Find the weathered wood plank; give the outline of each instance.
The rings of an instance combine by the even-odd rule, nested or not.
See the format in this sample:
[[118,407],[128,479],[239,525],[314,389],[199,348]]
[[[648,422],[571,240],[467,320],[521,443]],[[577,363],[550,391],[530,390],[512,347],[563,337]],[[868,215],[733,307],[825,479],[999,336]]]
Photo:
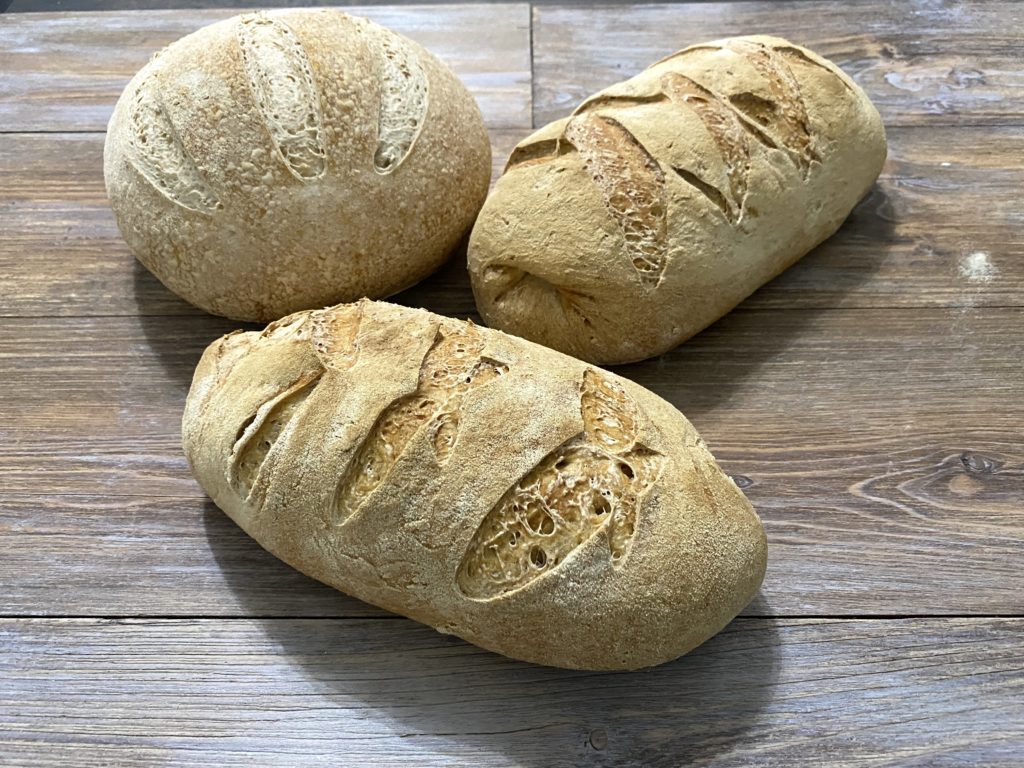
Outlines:
[[6,497],[0,504],[0,581],[4,586],[3,614],[59,616],[328,616],[332,617],[383,616],[390,614],[309,579],[264,551],[208,500],[197,498],[78,496],[33,495]]
[[689,44],[731,35],[759,33],[784,36],[833,60],[858,81],[878,107],[887,125],[1020,124],[1024,119],[1024,71],[1019,53],[1023,45],[1021,6],[1011,1],[916,0],[894,4],[880,0],[852,3],[755,1],[653,5],[537,5],[534,9],[534,120],[538,126],[564,115],[589,94],[632,75],[662,57]]
[[[7,4],[6,12],[18,13],[147,10],[165,10],[168,6],[167,0],[0,0],[0,11]],[[191,8],[213,8],[258,9],[322,7],[338,7],[332,0],[185,0],[185,2],[176,2],[175,7],[180,9]],[[394,0],[362,0],[360,6],[395,5]],[[402,0],[401,5],[437,5],[436,0]],[[492,3],[496,0],[474,0],[479,3]]]
[[[1024,227],[1016,197],[1024,185],[1024,133],[1017,128],[985,128],[959,129],[893,129],[890,133],[890,159],[881,181],[837,235],[747,301],[745,307],[1024,306]],[[109,211],[102,184],[102,134],[17,134],[0,143],[0,303],[0,315],[199,314],[198,310],[176,299],[147,274],[138,272]],[[460,253],[445,272],[420,286],[426,302],[443,307],[445,295],[458,315],[473,311],[473,305],[464,271],[464,259]],[[496,179],[512,146],[526,130],[492,131]]]
[[[238,8],[66,14],[6,14],[0,17],[0,131],[73,131],[104,130],[116,100],[127,81],[161,47],[202,26],[241,12]],[[530,125],[530,84],[529,11],[526,3],[417,6],[354,6],[346,10],[369,17],[420,42],[451,67],[476,96],[491,127],[504,128]]]
[[[736,311],[687,344],[656,360],[617,369],[682,408],[720,452],[736,455],[746,446],[753,461],[768,447],[799,459],[799,447],[826,455],[855,451],[882,456],[940,438],[956,441],[958,435],[991,435],[994,451],[1019,441],[1020,416],[1024,410],[1020,365],[1024,344],[1020,331],[1024,310],[983,308],[962,310],[808,311]],[[194,365],[206,344],[238,324],[228,320],[198,316],[175,318],[12,318],[0,326],[0,355],[5,371],[5,386],[0,389],[0,405],[6,413],[5,434],[21,443],[0,445],[7,468],[7,490],[14,492],[95,492],[181,495],[182,487],[153,481],[135,490],[141,476],[100,477],[103,460],[87,462],[89,475],[76,481],[69,465],[63,473],[58,464],[72,458],[71,452],[91,446],[97,453],[120,446],[125,456],[177,448],[178,418]],[[64,455],[30,457],[47,475],[15,472],[19,459],[35,441]],[[986,446],[963,444],[959,448],[984,451]],[[48,478],[49,488],[35,487]]]
[[1024,746],[1024,621],[1006,619],[869,621],[740,620],[687,657],[651,671],[622,674],[575,673],[512,662],[406,621],[144,621],[0,620],[4,689],[0,697],[0,746],[8,766],[115,765],[251,765],[520,766],[713,766],[1018,765]]
[[[103,134],[14,134],[0,141],[0,284],[0,316],[52,315],[77,316],[205,314],[200,310],[177,298],[137,263],[121,237],[105,195],[102,168]],[[439,305],[448,300],[454,310],[464,313],[474,309],[465,268],[465,252],[460,249],[439,273],[407,292],[410,301]],[[521,138],[523,131],[491,130],[494,169],[492,180],[496,180],[513,145]]]
[[[1024,611],[1024,575],[1016,565],[1024,553],[1024,523],[1019,510],[1024,493],[1024,378],[1021,373],[1023,309],[738,311],[664,358],[620,370],[668,399],[688,415],[764,517],[771,544],[771,565],[762,599],[751,612],[783,614],[1016,613]],[[48,558],[47,547],[87,547],[88,534],[75,533],[75,503],[36,502],[35,495],[82,494],[106,498],[82,502],[84,517],[102,516],[122,497],[142,496],[146,525],[158,525],[160,496],[178,497],[195,535],[207,524],[202,493],[190,476],[179,446],[179,417],[192,369],[205,343],[235,324],[199,316],[171,318],[10,319],[0,329],[0,356],[5,372],[0,411],[6,414],[0,453],[7,495],[27,495],[23,505],[6,505],[3,544],[21,563],[39,557],[38,568],[2,573],[20,605],[30,607],[35,583],[43,585],[54,612],[89,613],[105,580],[103,555],[95,575],[82,570],[82,603],[73,595],[57,595],[65,549]],[[132,565],[131,548],[111,537],[104,546],[119,547],[124,569],[143,570],[162,557],[173,592],[178,550],[153,555],[167,538],[153,539]],[[240,581],[259,591],[272,590],[284,571],[247,567]],[[325,607],[320,593],[303,602],[301,585],[295,584],[294,611],[317,616]],[[51,519],[72,539],[51,538],[33,528]],[[127,612],[144,610],[128,588],[116,594]],[[164,594],[159,612],[185,611],[175,594]],[[231,598],[217,601],[217,612],[238,610]],[[222,578],[199,570],[200,583]],[[138,509],[138,500],[125,499],[125,509]],[[216,567],[206,553],[203,568]]]
[[[76,495],[52,496],[12,495],[0,503],[0,581],[5,587],[2,615],[81,616],[229,616],[329,617],[380,616],[386,613],[302,576],[261,549],[207,499]],[[1007,615],[1024,613],[1024,580],[1018,565],[1024,553],[1024,533],[1015,519],[1019,512],[1020,456],[1000,479],[960,467],[961,455],[904,461],[897,479],[940,489],[916,493],[916,506],[936,495],[961,502],[925,519],[914,510],[886,508],[884,503],[901,494],[885,486],[867,502],[849,503],[750,494],[765,522],[770,544],[769,572],[759,597],[743,611],[744,616],[857,615]],[[945,485],[970,487],[973,498],[948,491]]]

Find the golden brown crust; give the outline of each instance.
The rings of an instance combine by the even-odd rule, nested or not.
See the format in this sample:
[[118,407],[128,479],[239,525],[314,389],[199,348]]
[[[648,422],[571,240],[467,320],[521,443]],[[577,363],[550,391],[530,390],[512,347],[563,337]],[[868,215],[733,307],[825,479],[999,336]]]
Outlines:
[[624,669],[653,665],[678,657],[720,630],[754,596],[764,575],[766,550],[763,528],[747,500],[717,465],[691,424],[671,405],[628,380],[532,343],[467,323],[388,304],[367,301],[289,316],[260,332],[234,334],[210,345],[198,367],[183,419],[184,446],[195,475],[214,501],[263,546],[298,569],[355,596],[515,658],[569,668]]
[[469,267],[478,308],[487,324],[600,364],[629,362],[660,354],[700,331],[833,233],[880,173],[887,147],[879,114],[862,91],[835,66],[810,51],[778,38],[754,36],[722,40],[687,48],[584,101],[571,117],[545,126],[519,144],[474,226],[469,248]]
[[451,71],[419,45],[372,23],[331,9],[247,14],[207,26],[162,50],[126,87],[109,123],[104,160],[107,189],[121,232],[137,257],[175,293],[208,311],[238,319],[267,321],[293,311],[367,296],[384,297],[415,283],[437,268],[467,231],[487,192],[491,158],[488,137],[476,102]]

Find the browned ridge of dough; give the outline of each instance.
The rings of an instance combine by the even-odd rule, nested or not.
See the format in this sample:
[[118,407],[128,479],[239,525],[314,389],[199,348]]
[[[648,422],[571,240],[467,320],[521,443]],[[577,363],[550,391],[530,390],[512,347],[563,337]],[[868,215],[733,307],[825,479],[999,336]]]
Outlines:
[[729,49],[745,56],[766,80],[775,100],[774,109],[770,112],[751,116],[768,121],[761,124],[775,133],[783,145],[792,151],[805,179],[812,163],[820,162],[820,158],[814,148],[808,117],[798,82],[783,57],[770,46],[745,40],[730,40]]
[[[750,169],[750,152],[748,144],[748,132],[734,111],[724,99],[685,75],[678,73],[668,73],[661,78],[662,87],[670,99],[693,109],[703,122],[725,162],[730,187],[728,196],[705,182],[696,185],[714,201],[732,223],[738,222],[742,215],[747,193],[747,179]],[[676,169],[685,178],[693,173]],[[712,187],[715,194],[711,194],[703,187]]]
[[770,114],[774,108],[771,100],[763,99],[750,92],[741,92],[728,97],[728,103],[734,110],[743,128],[756,140],[769,149],[779,149],[779,144],[760,128],[761,122],[770,122]]
[[238,438],[232,451],[231,472],[231,485],[242,499],[248,499],[253,490],[263,464],[274,445],[296,416],[320,380],[322,371],[312,376],[303,378],[264,404],[242,424],[238,432]]
[[740,214],[733,203],[715,186],[705,181],[696,174],[684,168],[673,166],[672,169],[683,181],[692,186],[709,199],[721,212],[724,217],[731,223],[736,223]]
[[565,136],[577,149],[591,178],[601,191],[607,208],[617,223],[625,239],[626,253],[645,287],[657,287],[667,264],[666,231],[666,213],[667,203],[664,185],[664,174],[659,164],[628,130],[617,121],[604,115],[586,113],[573,118],[566,127]]
[[453,325],[439,327],[433,344],[421,363],[417,390],[393,402],[382,412],[358,449],[339,483],[335,496],[333,520],[339,524],[344,523],[358,510],[365,500],[387,477],[415,434],[426,425],[432,430],[431,440],[437,463],[444,464],[458,437],[461,403],[469,388],[480,386],[507,372],[507,366],[479,356],[484,344],[479,333],[472,325]]
[[562,139],[547,139],[518,146],[512,152],[503,171],[507,172],[513,169],[549,161],[568,150],[576,149]]
[[241,16],[236,27],[236,35],[253,97],[273,143],[290,172],[299,180],[308,181],[322,177],[326,167],[325,150],[323,145],[318,91],[307,55],[300,41],[290,27],[282,20],[258,12]]
[[573,116],[604,109],[625,109],[663,102],[667,99],[664,92],[645,96],[608,93],[601,93],[586,100],[573,112]]
[[582,383],[581,408],[584,430],[549,454],[499,501],[480,525],[461,563],[457,578],[461,591],[473,599],[491,599],[519,588],[556,569],[585,542],[603,530],[608,540],[608,557],[615,568],[626,560],[635,530],[637,511],[643,496],[657,478],[663,459],[658,453],[636,443],[638,408],[626,392],[596,371],[587,370]]

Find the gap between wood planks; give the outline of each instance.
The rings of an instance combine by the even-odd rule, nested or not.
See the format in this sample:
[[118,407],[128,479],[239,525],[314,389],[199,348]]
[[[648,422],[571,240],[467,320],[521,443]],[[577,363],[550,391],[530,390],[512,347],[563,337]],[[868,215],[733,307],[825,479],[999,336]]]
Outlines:
[[[904,311],[908,310],[967,309],[978,311],[1017,309],[1024,308],[1023,304],[988,304],[981,306],[966,303],[935,306],[912,307],[914,306],[876,304],[869,306],[828,308],[828,312],[874,312],[890,310]],[[105,319],[118,319],[137,316],[133,314],[68,315],[46,314],[0,313],[0,319],[44,320],[49,319],[68,321],[78,319],[100,320]],[[731,310],[729,314],[742,313],[818,312],[823,310],[819,307],[810,306],[796,307],[749,307],[738,306]],[[193,316],[174,313],[146,314],[146,318],[180,318]],[[239,327],[252,324],[237,320]],[[261,327],[265,324],[255,324]]]
[[[242,614],[234,615],[196,614],[50,614],[18,613],[14,614],[0,614],[0,622],[11,620],[42,620],[109,621],[166,621],[170,622],[195,621],[225,622],[258,620],[265,621],[408,621],[416,623],[415,620],[399,614],[372,616],[352,614],[321,615]],[[827,621],[832,623],[866,621],[901,621],[922,619],[947,620],[1024,619],[1024,612],[1012,613],[1003,612],[979,614],[956,613],[944,614],[927,612],[892,614],[875,613],[855,614],[819,614],[737,615],[737,619],[750,622],[777,621]]]
[[[944,130],[962,130],[966,127],[973,129],[995,128],[1004,129],[1010,129],[1024,127],[1024,123],[1011,123],[995,121],[989,122],[982,122],[972,123],[967,126],[961,124],[937,122],[928,124],[927,129]],[[30,135],[58,135],[63,134],[86,135],[105,135],[107,131],[102,131],[90,129],[21,130],[8,130],[0,128],[0,135],[7,136]],[[524,139],[539,126],[535,125],[531,127],[521,127]],[[920,128],[924,126],[888,126],[887,130],[898,130],[902,128]],[[492,130],[500,130],[505,132],[519,130],[515,127],[504,127],[502,128],[492,128]],[[740,2],[744,0],[734,0]],[[806,0],[811,2],[816,0]]]

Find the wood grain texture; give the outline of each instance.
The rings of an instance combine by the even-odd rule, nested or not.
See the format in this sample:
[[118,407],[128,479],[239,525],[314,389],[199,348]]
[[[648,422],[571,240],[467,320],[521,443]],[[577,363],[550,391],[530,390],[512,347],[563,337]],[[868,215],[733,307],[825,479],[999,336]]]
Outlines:
[[[6,14],[0,17],[0,131],[103,131],[124,85],[160,48],[206,24],[237,14],[243,9],[226,8],[206,10],[62,14]],[[529,9],[526,3],[419,6],[352,6],[345,10],[365,16],[416,40],[450,66],[477,98],[491,128],[507,128],[530,124]]]
[[[233,8],[241,10],[252,8],[275,8],[338,7],[337,3],[326,0],[0,0],[0,12],[7,5],[7,12],[20,13],[146,10],[187,9]],[[381,5],[394,6],[394,0],[361,0],[360,7]],[[402,6],[427,5],[438,5],[437,0],[403,0]],[[475,2],[490,4],[496,0],[475,0]]]
[[1024,648],[1021,644],[1022,620],[738,621],[688,657],[648,672],[609,674],[575,673],[512,662],[406,621],[186,621],[0,620],[4,693],[0,703],[0,742],[7,766],[113,765],[309,765],[623,767],[788,765],[1015,766],[1024,748]]
[[627,78],[666,55],[690,44],[732,35],[769,34],[785,37],[835,61],[863,87],[880,111],[886,126],[925,125],[1020,124],[1024,118],[1024,80],[1021,76],[1021,8],[1011,0],[946,0],[891,3],[880,0],[842,4],[829,0],[784,2],[755,1],[644,5],[537,5],[534,12],[534,119],[537,127],[565,115],[587,96],[603,87]]
[[[1019,429],[1024,420],[1023,309],[962,308],[954,309],[738,311],[660,360],[619,370],[672,402],[688,415],[762,515],[770,538],[770,565],[762,598],[749,609],[753,614],[1015,614],[1024,612],[1024,577],[1016,565],[1024,554],[1024,520],[1019,516],[1024,489],[1024,450]],[[156,560],[167,570],[162,597],[119,590],[115,603],[125,612],[190,613],[190,600],[177,590],[175,563],[183,543],[164,549],[173,529],[144,542],[117,540],[122,524],[113,525],[104,545],[114,550],[68,563],[64,555],[91,537],[76,532],[78,502],[85,520],[100,516],[122,496],[144,524],[161,531],[161,495],[188,517],[199,542],[209,524],[203,494],[191,478],[179,445],[180,414],[192,369],[206,343],[236,324],[206,316],[148,318],[9,319],[0,330],[0,355],[7,373],[0,399],[7,438],[0,448],[8,493],[27,497],[17,510],[8,505],[8,573],[13,605],[30,606],[34,588],[54,613],[92,613],[108,579],[109,556],[144,583]],[[315,591],[306,602],[300,582],[265,558],[237,580],[262,593],[284,586],[290,598],[270,607],[313,616],[347,611]],[[200,552],[202,567],[194,573],[199,591],[221,578],[214,556]],[[31,500],[40,494],[82,494],[107,499],[51,500],[34,513]],[[239,611],[233,595],[223,595],[209,605],[216,614]],[[76,569],[79,589],[58,594],[64,568]],[[51,539],[34,526],[52,520],[62,535]],[[22,514],[37,523],[20,526]]]
[[4,583],[3,615],[96,616],[122,615],[137,616],[322,616],[333,617],[386,616],[390,614],[309,579],[265,552],[208,500],[198,498],[82,496],[44,496],[30,495],[6,497],[0,504],[0,583]]
[[[962,129],[897,128],[890,131],[890,157],[881,181],[835,236],[744,303],[745,308],[952,306],[1024,306],[1024,242],[1017,193],[1024,185],[1024,132],[1012,127],[983,127]],[[136,279],[134,261],[119,234],[105,196],[102,174],[102,134],[12,134],[0,143],[0,269],[0,316],[67,315],[201,314],[199,310],[176,299],[154,280]],[[446,271],[422,286],[426,303],[440,307],[448,296],[448,310],[461,315],[473,310],[467,282],[460,280],[465,258],[460,252]],[[529,129],[492,130],[495,180],[511,150]]]
[[[969,310],[797,311],[735,312],[681,348],[654,361],[616,369],[681,407],[721,455],[737,457],[747,444],[752,460],[768,448],[798,455],[800,450],[885,456],[942,436],[991,434],[991,446],[964,444],[957,448],[981,451],[1014,445],[1024,404],[1019,362],[1024,349],[1020,331],[1024,309],[973,309]],[[44,456],[30,458],[46,463],[50,492],[182,495],[185,472],[177,451],[180,410],[195,364],[205,345],[239,324],[224,319],[198,316],[174,318],[11,318],[0,327],[0,355],[5,367],[5,387],[0,390],[6,434],[20,443],[0,445],[9,468],[37,441],[49,449],[65,448],[49,462]],[[162,452],[173,442],[175,467],[165,467],[178,482],[165,486],[156,480],[164,463],[139,463],[155,472],[143,487],[112,464],[109,478],[99,473],[105,463],[99,451],[107,440],[122,447],[124,457],[136,456],[150,446]],[[87,462],[92,470],[74,486],[63,485],[62,478],[73,476],[73,463],[62,474],[57,462],[73,461],[73,452],[90,445],[99,452]],[[24,475],[8,472],[8,491],[36,492],[35,483],[44,477],[30,470]]]
[[[327,617],[334,618],[388,615],[383,611],[308,579],[262,550],[207,499],[92,495],[49,496],[12,494],[0,504],[0,581],[6,586],[2,615],[81,616]],[[1021,615],[1023,580],[1018,565],[1024,552],[1024,537],[1015,526],[1016,502],[984,501],[985,515],[965,501],[941,520],[922,523],[918,514],[885,507],[886,497],[878,492],[858,509],[820,509],[812,499],[759,507],[771,542],[769,572],[759,597],[743,611],[744,616],[857,615]],[[996,486],[996,490],[975,491],[973,496],[1006,497],[1014,493],[1010,486],[1020,482],[1021,465],[1005,470],[1018,478],[976,481],[978,471],[955,466],[965,461],[962,454],[939,460],[924,458],[903,470],[902,477],[924,478],[922,484]],[[968,518],[951,524],[951,516]]]
[[[0,285],[0,317],[44,315],[77,316],[206,314],[176,297],[148,273],[137,271],[135,260],[120,235],[104,190],[102,164],[104,133],[10,134],[0,141]],[[409,300],[441,305],[447,296],[453,310],[464,313],[474,310],[467,279],[460,277],[465,271],[465,249],[458,249],[441,272],[407,292]],[[528,129],[490,130],[493,158],[492,184],[498,177],[510,151]]]

